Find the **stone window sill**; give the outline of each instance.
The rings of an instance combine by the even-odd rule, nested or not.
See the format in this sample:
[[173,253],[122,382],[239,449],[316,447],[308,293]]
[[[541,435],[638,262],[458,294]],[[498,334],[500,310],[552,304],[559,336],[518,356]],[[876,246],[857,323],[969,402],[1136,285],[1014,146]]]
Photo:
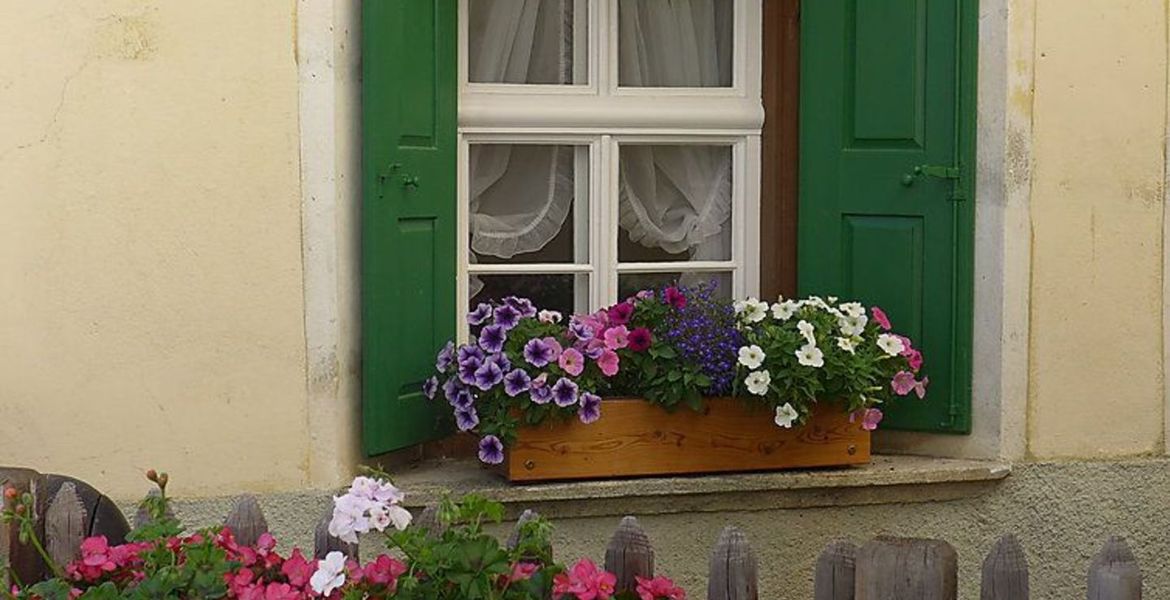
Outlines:
[[421,463],[408,469],[397,469],[395,480],[400,487],[411,491],[406,505],[417,508],[434,502],[447,490],[454,495],[476,493],[504,503],[511,517],[526,509],[533,509],[550,518],[736,511],[944,501],[978,496],[994,488],[1011,473],[1011,464],[1000,462],[890,455],[878,455],[869,466],[780,472],[516,485],[510,485],[472,460],[444,460]]

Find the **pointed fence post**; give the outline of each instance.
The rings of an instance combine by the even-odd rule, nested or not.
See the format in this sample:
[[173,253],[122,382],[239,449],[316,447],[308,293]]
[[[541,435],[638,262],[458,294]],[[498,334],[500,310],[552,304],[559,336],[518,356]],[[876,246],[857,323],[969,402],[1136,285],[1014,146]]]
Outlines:
[[46,553],[58,566],[65,566],[80,556],[80,544],[89,533],[86,525],[87,513],[77,492],[76,486],[71,482],[64,482],[57,491],[48,505],[43,516],[45,533],[44,537]]
[[1093,559],[1090,566],[1088,576],[1088,600],[1140,600],[1142,596],[1142,574],[1136,559],[1125,540],[1119,536],[1111,536]]
[[985,558],[982,567],[981,600],[1029,600],[1029,577],[1027,559],[1023,549],[1015,535],[1008,534],[1001,537]]
[[[140,504],[133,518],[134,529],[140,529],[151,524],[153,519],[144,506]],[[172,519],[176,518],[172,509],[168,504],[165,514],[165,517]],[[159,496],[160,492],[156,489],[151,489],[147,495],[153,498]]]
[[855,575],[857,546],[846,540],[834,540],[822,551],[817,560],[814,581],[814,600],[854,600]]
[[349,558],[359,562],[358,544],[351,544],[329,534],[329,526],[333,513],[333,509],[331,504],[317,525],[314,534],[314,557],[319,560],[325,558],[330,552],[340,551]]
[[434,538],[441,536],[445,529],[439,519],[437,506],[433,505],[428,505],[412,522],[412,527],[426,530],[427,537]]
[[655,554],[648,537],[634,516],[625,516],[620,522],[605,551],[605,569],[617,576],[616,592],[633,591],[637,588],[636,577],[652,578],[654,574],[654,566]]
[[[519,544],[522,530],[526,524],[540,518],[538,513],[530,509],[525,509],[517,520],[510,535],[506,541],[506,547],[515,551]],[[544,562],[540,559],[544,556],[552,558],[553,550],[550,543],[546,545],[538,550],[539,554],[531,556],[525,556],[522,558],[536,562]]]
[[732,526],[726,526],[712,551],[708,584],[708,600],[758,600],[758,569],[756,556],[742,531]]
[[855,600],[955,600],[957,596],[957,553],[946,541],[884,537],[879,537],[863,545],[857,554],[855,582]]
[[224,526],[231,530],[237,543],[248,546],[255,546],[261,535],[270,530],[257,498],[249,493],[240,496],[225,519]]

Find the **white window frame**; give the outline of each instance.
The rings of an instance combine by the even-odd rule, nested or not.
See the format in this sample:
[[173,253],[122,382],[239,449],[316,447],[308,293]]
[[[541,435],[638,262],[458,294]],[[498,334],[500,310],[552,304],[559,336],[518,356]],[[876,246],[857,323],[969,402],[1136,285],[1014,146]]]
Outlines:
[[[475,274],[590,273],[588,297],[591,310],[617,302],[618,273],[709,271],[732,272],[732,293],[736,298],[759,294],[759,215],[761,130],[763,123],[762,90],[762,0],[735,0],[732,86],[716,88],[647,88],[618,86],[617,62],[609,59],[617,53],[617,5],[621,0],[574,0],[579,8],[588,6],[587,84],[537,85],[469,83],[467,61],[469,0],[460,0],[458,174],[458,305],[462,311],[469,304],[469,276]],[[527,143],[589,146],[589,265],[561,264],[469,265],[469,148],[476,143]],[[619,148],[621,144],[675,144],[724,145],[732,147],[732,244],[730,260],[704,262],[618,263]],[[460,318],[460,338],[467,338],[467,324]]]

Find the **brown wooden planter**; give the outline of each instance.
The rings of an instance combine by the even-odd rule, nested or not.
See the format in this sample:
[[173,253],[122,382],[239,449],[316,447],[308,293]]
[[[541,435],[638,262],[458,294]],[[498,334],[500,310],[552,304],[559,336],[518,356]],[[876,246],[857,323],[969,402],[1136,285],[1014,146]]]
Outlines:
[[775,425],[770,411],[751,408],[738,398],[708,398],[703,413],[684,408],[672,413],[641,399],[604,399],[601,420],[587,426],[577,421],[550,423],[519,429],[517,441],[508,447],[501,470],[510,482],[586,479],[639,476],[758,471],[864,464],[870,462],[870,435],[835,405],[820,406],[805,426],[786,430]]

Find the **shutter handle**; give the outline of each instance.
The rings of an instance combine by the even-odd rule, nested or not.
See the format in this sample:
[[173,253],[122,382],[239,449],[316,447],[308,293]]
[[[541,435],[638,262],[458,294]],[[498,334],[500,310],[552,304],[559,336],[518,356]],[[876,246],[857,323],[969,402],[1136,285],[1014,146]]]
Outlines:
[[411,175],[402,175],[401,179],[403,187],[409,189],[417,189],[420,184],[419,177]]

